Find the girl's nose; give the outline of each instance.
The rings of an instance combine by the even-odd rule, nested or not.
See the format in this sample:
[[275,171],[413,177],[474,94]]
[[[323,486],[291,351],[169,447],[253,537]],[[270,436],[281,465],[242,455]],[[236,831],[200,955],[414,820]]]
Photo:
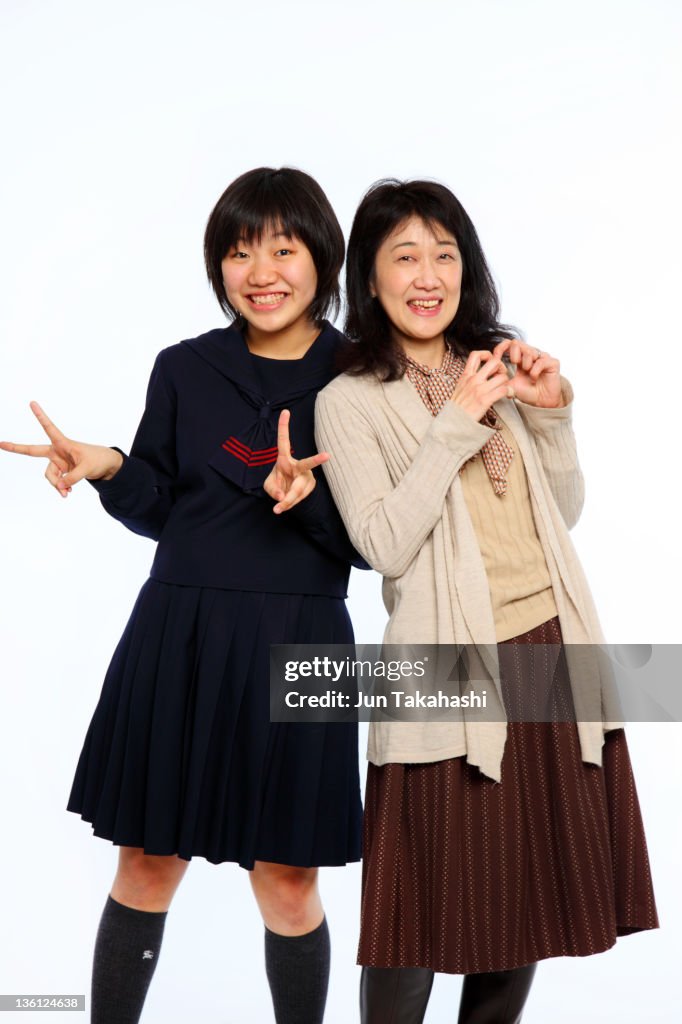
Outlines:
[[277,270],[269,260],[254,260],[251,266],[249,276],[249,283],[261,287],[273,283],[277,277]]

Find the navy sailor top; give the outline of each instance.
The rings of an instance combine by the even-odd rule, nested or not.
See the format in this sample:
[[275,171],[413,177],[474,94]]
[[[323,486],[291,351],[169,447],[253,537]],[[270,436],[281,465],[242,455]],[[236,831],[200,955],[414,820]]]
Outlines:
[[315,470],[317,485],[311,494],[291,510],[276,516],[262,486],[277,457],[276,434],[279,411],[291,409],[290,432],[293,456],[303,458],[315,453],[314,409],[317,392],[335,376],[335,358],[339,347],[349,342],[328,322],[301,360],[282,361],[253,356],[236,324],[163,349],[156,359],[149,383],[145,409],[131,448],[119,471],[110,481],[91,481],[106,511],[132,531],[158,541],[150,576],[160,582],[264,592],[346,596],[350,565],[369,568],[350,543],[321,471]]

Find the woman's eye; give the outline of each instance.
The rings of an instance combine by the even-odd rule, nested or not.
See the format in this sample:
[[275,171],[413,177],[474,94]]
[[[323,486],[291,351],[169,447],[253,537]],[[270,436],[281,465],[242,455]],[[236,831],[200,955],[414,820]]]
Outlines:
[[455,258],[453,254],[448,253],[444,252],[439,255],[439,259],[443,260],[444,261],[454,260]]
[[410,261],[414,259],[414,257],[406,254],[399,257],[399,261]]

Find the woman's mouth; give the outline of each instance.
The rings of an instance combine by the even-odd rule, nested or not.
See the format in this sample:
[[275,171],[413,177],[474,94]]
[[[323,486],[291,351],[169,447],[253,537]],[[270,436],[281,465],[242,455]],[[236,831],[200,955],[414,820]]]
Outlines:
[[431,299],[413,299],[408,301],[407,305],[416,315],[428,317],[437,315],[440,311],[443,300],[440,298],[435,298]]

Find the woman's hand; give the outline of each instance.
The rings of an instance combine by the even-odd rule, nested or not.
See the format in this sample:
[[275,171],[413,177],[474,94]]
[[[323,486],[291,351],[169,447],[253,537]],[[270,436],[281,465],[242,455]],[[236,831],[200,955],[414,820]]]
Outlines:
[[562,406],[560,367],[559,361],[531,346],[517,340],[504,339],[493,349],[493,354],[499,358],[506,352],[510,363],[516,367],[516,372],[510,382],[515,397],[527,404],[543,408],[556,408]]
[[495,402],[505,397],[513,397],[514,393],[505,367],[500,358],[488,351],[474,350],[468,356],[464,369],[450,400],[458,405],[478,422]]
[[120,453],[111,448],[77,442],[64,436],[52,422],[36,402],[31,402],[29,406],[43,428],[51,443],[44,445],[25,445],[8,442],[0,442],[0,449],[19,454],[48,459],[49,464],[45,473],[46,479],[63,497],[67,497],[74,484],[84,478],[110,480],[122,466],[123,458]]
[[278,514],[288,510],[309,495],[317,484],[312,469],[328,460],[330,455],[325,452],[300,460],[294,459],[291,454],[289,431],[290,412],[284,409],[280,414],[278,424],[278,459],[263,485],[264,491],[277,502],[272,511]]

